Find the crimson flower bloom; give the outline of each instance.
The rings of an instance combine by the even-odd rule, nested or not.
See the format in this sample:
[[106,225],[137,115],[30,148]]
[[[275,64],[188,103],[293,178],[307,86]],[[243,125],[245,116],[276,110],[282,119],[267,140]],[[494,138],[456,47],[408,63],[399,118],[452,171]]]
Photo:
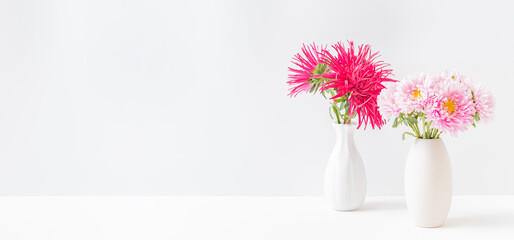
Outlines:
[[289,96],[296,97],[300,93],[305,92],[309,92],[312,87],[312,83],[308,80],[311,80],[318,64],[323,63],[323,53],[326,47],[321,46],[317,47],[313,42],[312,44],[307,46],[304,44],[302,48],[302,54],[298,53],[293,57],[292,63],[298,67],[297,69],[289,67],[290,74],[288,75],[290,80],[287,83],[291,86]]
[[323,76],[332,80],[323,85],[322,91],[328,89],[334,89],[337,94],[330,99],[347,98],[349,104],[348,115],[352,116],[356,113],[359,121],[357,129],[363,124],[366,127],[369,122],[374,130],[375,125],[379,128],[386,123],[378,111],[377,101],[377,97],[385,86],[381,83],[388,82],[392,82],[397,81],[387,77],[392,74],[392,70],[387,68],[389,64],[377,60],[379,53],[371,53],[371,45],[360,45],[356,51],[353,41],[348,41],[349,47],[347,48],[339,42],[331,47],[338,53],[333,56],[328,50],[322,50],[325,57],[325,62],[332,71]]

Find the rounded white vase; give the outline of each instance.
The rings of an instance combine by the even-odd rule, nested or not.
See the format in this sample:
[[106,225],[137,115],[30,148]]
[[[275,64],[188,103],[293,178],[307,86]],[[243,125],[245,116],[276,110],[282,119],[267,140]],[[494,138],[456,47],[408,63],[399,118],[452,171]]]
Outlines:
[[330,207],[336,210],[345,211],[357,210],[363,203],[366,195],[366,175],[364,165],[360,155],[355,145],[353,134],[357,124],[333,124],[336,134],[336,143],[330,156],[326,169],[324,189],[326,199]]
[[412,221],[418,226],[423,227],[438,227],[444,224],[448,214],[451,204],[452,196],[452,173],[450,159],[444,143],[441,139],[415,139],[409,152],[406,164],[404,181],[406,202]]

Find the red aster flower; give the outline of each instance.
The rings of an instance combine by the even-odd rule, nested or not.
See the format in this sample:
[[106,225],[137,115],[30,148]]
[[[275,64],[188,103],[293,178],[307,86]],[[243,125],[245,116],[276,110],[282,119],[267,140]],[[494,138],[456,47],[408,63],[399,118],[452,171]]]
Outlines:
[[377,104],[377,97],[385,86],[381,83],[394,80],[387,77],[392,74],[392,70],[386,68],[390,65],[376,59],[379,57],[378,52],[372,54],[370,45],[360,45],[356,51],[353,42],[348,41],[349,47],[347,48],[339,42],[331,47],[338,53],[334,56],[328,50],[322,50],[325,57],[325,63],[330,67],[331,71],[323,76],[330,79],[323,87],[322,91],[328,89],[334,89],[337,94],[330,99],[337,99],[341,98],[349,103],[348,112],[348,116],[352,116],[356,114],[358,118],[358,128],[364,123],[365,128],[369,122],[373,129],[376,125],[379,129],[385,122],[379,112]]
[[327,48],[322,46],[317,47],[314,43],[307,46],[304,43],[302,50],[303,54],[297,53],[293,58],[292,64],[293,63],[299,68],[288,68],[291,73],[288,75],[290,80],[287,83],[291,86],[289,96],[294,97],[303,92],[308,92],[312,90],[318,90],[316,89],[312,89],[314,84],[310,81],[318,75],[322,74],[329,70],[325,69],[320,69],[319,63],[323,63],[323,52]]

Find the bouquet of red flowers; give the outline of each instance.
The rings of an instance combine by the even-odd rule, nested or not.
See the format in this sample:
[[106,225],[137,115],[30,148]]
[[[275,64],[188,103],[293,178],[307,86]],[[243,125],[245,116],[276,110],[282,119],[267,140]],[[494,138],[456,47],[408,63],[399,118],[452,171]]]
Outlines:
[[303,45],[302,52],[295,55],[292,62],[298,68],[289,68],[290,73],[288,84],[292,86],[290,90],[289,96],[294,97],[301,93],[309,93],[320,94],[330,101],[330,116],[339,124],[350,124],[353,118],[358,117],[358,129],[363,123],[365,128],[369,122],[373,129],[376,125],[379,129],[385,122],[378,110],[377,97],[385,87],[382,83],[396,81],[389,78],[392,72],[388,64],[377,60],[379,52],[373,53],[370,45],[360,45],[356,49],[353,42],[348,41],[348,48],[339,42],[333,45],[334,54],[329,51],[326,46],[312,44],[307,46]]

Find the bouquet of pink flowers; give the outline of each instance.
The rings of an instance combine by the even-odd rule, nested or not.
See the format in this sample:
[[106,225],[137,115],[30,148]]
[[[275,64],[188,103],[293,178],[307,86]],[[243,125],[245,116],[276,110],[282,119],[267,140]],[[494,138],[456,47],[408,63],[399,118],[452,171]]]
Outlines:
[[308,93],[320,94],[330,101],[330,116],[340,124],[350,124],[353,118],[358,117],[358,129],[364,122],[365,128],[368,123],[379,128],[385,123],[378,110],[377,97],[385,86],[381,83],[396,81],[388,78],[392,71],[386,68],[390,65],[378,60],[378,53],[372,53],[370,45],[359,45],[356,50],[352,41],[347,48],[340,42],[331,46],[335,54],[330,53],[324,46],[318,46],[314,44],[303,46],[302,52],[295,55],[292,62],[299,68],[289,68],[290,74],[288,84],[292,85],[289,95],[294,97],[301,93]]
[[493,116],[494,99],[488,90],[483,86],[478,84],[474,84],[471,80],[462,74],[454,72],[446,72],[437,76],[432,76],[422,73],[414,76],[410,76],[401,82],[390,86],[379,95],[378,100],[379,109],[381,113],[385,118],[394,119],[393,127],[397,127],[403,123],[411,128],[413,132],[405,132],[402,136],[403,140],[406,134],[419,138],[426,139],[437,139],[444,132],[448,133],[455,136],[458,132],[467,130],[471,126],[476,126],[477,121],[489,121]]

